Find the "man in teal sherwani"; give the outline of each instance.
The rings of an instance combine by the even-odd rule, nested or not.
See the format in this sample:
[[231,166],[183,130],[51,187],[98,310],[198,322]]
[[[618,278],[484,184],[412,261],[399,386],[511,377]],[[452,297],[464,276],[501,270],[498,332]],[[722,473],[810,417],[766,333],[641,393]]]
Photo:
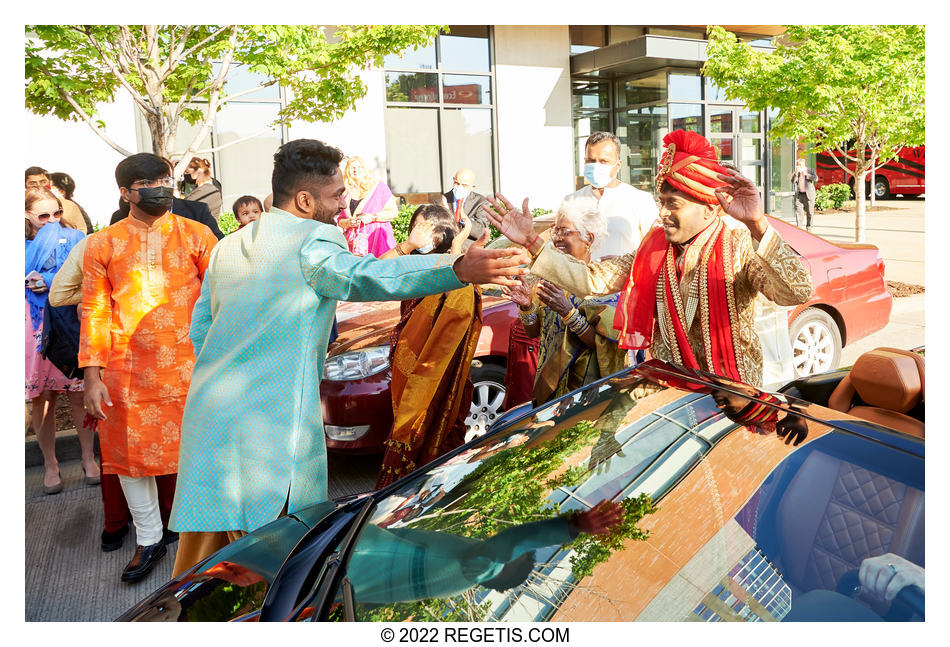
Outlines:
[[[174,574],[180,574],[233,539],[276,519],[284,510],[290,514],[327,499],[327,467],[319,385],[322,378],[328,338],[338,301],[402,300],[451,291],[469,283],[513,284],[509,277],[528,272],[518,266],[528,261],[518,251],[472,248],[464,255],[423,255],[384,260],[351,254],[332,217],[343,207],[342,152],[315,140],[299,139],[284,144],[275,155],[272,185],[275,206],[253,223],[219,242],[213,252],[192,317],[190,335],[196,358],[182,424],[177,489],[169,527],[181,533]],[[183,330],[181,343],[189,343]]]

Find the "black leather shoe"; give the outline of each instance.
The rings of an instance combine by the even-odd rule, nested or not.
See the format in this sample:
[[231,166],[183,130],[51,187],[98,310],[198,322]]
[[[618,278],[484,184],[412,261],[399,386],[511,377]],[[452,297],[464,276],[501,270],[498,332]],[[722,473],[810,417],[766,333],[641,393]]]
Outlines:
[[171,531],[166,528],[163,531],[163,536],[162,540],[165,545],[168,545],[178,541],[179,537],[178,532]]
[[139,580],[146,576],[160,559],[166,554],[167,550],[163,541],[160,541],[155,544],[147,546],[137,546],[135,553],[121,575],[121,580],[125,582],[134,582]]
[[124,537],[128,534],[129,528],[127,524],[119,530],[114,532],[105,531],[104,529],[101,535],[101,548],[103,552],[110,552],[119,549],[123,544]]

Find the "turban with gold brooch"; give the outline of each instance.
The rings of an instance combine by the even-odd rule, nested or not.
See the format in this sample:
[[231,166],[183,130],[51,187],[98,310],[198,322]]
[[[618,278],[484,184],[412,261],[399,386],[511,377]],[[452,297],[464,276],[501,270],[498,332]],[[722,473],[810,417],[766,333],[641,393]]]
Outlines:
[[702,202],[715,205],[720,204],[713,190],[718,187],[727,185],[716,174],[729,174],[728,170],[719,164],[716,152],[711,143],[703,136],[691,131],[676,130],[667,134],[663,140],[665,149],[660,161],[656,179],[656,190],[660,190],[663,182],[668,182],[674,189],[685,193]]

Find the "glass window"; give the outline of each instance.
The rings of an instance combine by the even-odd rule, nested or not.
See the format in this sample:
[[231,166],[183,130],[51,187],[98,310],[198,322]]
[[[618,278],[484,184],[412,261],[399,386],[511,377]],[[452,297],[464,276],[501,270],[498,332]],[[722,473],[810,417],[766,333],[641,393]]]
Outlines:
[[423,109],[403,107],[388,107],[385,114],[386,145],[390,187],[395,193],[432,192],[441,190],[438,116],[438,109]]
[[452,35],[441,35],[439,39],[441,63],[441,69],[452,71],[477,71],[486,72],[490,71],[489,42],[486,29],[486,35],[481,37],[475,37]]
[[574,110],[583,109],[609,109],[609,101],[608,84],[605,82],[591,81],[582,80],[572,82],[572,106]]
[[733,117],[733,108],[727,108],[710,107],[710,134],[717,133],[730,133],[734,132]]
[[735,160],[733,148],[733,136],[727,137],[711,137],[709,138],[718,155],[720,160],[726,162],[734,162]]
[[706,98],[707,101],[725,102],[728,101],[724,90],[718,87],[711,79],[704,77],[705,82]]
[[408,47],[401,55],[395,54],[388,55],[384,59],[384,66],[387,68],[400,68],[434,70],[436,67],[436,56],[435,43],[414,49]]
[[762,140],[758,138],[742,137],[742,158],[744,162],[757,161],[761,161],[762,144]]
[[760,165],[742,164],[741,171],[742,175],[752,180],[760,190],[761,194],[762,174],[762,166]]
[[[222,212],[228,211],[234,200],[243,195],[250,194],[262,199],[271,192],[270,173],[262,173],[259,165],[250,162],[257,160],[270,160],[282,142],[281,128],[269,129],[266,125],[276,120],[280,105],[275,103],[233,103],[225,106],[216,116],[216,138],[218,146],[227,146],[218,152],[219,172],[217,179],[222,183]],[[232,145],[227,145],[241,139],[245,140]]]
[[669,104],[671,123],[672,130],[682,129],[704,134],[703,117],[703,106],[700,104]]
[[442,130],[443,165],[442,172],[443,186],[451,187],[453,175],[461,168],[471,168],[475,174],[475,181],[480,193],[489,192],[494,185],[492,169],[492,110],[487,108],[447,108],[443,111]]
[[623,86],[622,99],[624,105],[634,105],[667,100],[667,90],[666,77],[665,73],[659,73],[650,76],[625,82]]
[[[244,65],[232,65],[225,88],[228,94],[233,94],[256,87],[270,80],[267,75],[252,72]],[[279,84],[275,84],[238,97],[236,101],[271,99],[280,100]]]
[[739,116],[740,128],[742,133],[757,133],[761,132],[760,117],[760,113],[756,111],[741,110]]
[[624,143],[627,153],[625,168],[621,169],[621,179],[640,189],[653,193],[653,182],[662,149],[662,139],[668,131],[668,120],[667,107],[663,105],[631,110],[620,114],[618,133]]
[[700,76],[695,74],[669,73],[669,98],[672,100],[702,100],[702,82]]
[[491,80],[489,76],[451,75],[445,74],[443,78],[443,102],[448,103],[481,104],[491,104]]
[[386,72],[386,96],[388,101],[401,102],[438,103],[438,75],[434,73],[420,73]]

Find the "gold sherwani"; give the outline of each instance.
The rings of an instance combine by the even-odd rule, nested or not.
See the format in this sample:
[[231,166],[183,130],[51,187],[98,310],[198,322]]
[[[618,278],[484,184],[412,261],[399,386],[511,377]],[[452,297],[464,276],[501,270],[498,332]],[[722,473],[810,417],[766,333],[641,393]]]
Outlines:
[[[761,386],[763,360],[761,346],[754,325],[755,313],[754,304],[757,293],[780,305],[787,306],[805,303],[812,295],[811,275],[798,256],[770,225],[760,241],[753,240],[747,228],[727,229],[724,235],[732,237],[733,246],[732,267],[735,276],[735,300],[737,321],[732,324],[738,331],[742,353],[736,358],[739,370],[746,382],[756,386]],[[532,265],[531,272],[581,297],[609,294],[624,290],[636,252],[596,263],[586,264],[560,252],[551,246],[545,246]],[[678,249],[678,263],[682,261],[679,293],[685,306],[686,318],[683,322],[691,348],[700,366],[709,369],[704,350],[703,336],[704,332],[703,313],[699,311],[697,281],[700,254],[704,244],[715,228],[707,227],[683,255],[683,248]],[[662,360],[679,363],[668,343],[669,319],[662,286],[658,286],[657,313],[650,345],[650,355]]]

